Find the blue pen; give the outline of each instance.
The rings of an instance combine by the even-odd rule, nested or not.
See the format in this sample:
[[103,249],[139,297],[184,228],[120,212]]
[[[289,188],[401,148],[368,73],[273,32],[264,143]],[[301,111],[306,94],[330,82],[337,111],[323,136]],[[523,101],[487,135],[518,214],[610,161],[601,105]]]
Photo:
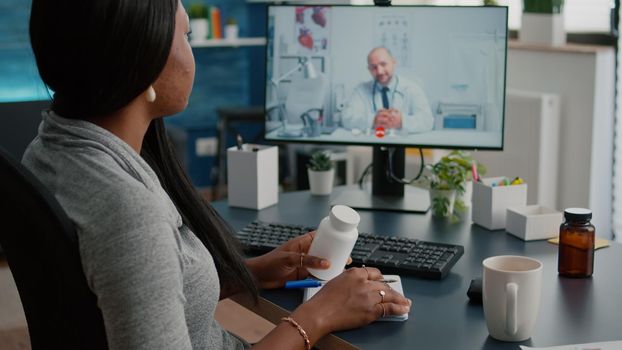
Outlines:
[[312,279],[305,279],[307,280],[287,281],[285,284],[285,289],[310,288],[319,287],[325,282],[321,281]]
[[[312,279],[304,279],[306,280],[286,281],[284,288],[287,289],[310,288],[320,287],[328,281],[324,281]],[[393,283],[397,282],[397,279],[391,279],[389,280],[384,279],[380,280],[376,280],[379,282],[386,283],[386,284]]]

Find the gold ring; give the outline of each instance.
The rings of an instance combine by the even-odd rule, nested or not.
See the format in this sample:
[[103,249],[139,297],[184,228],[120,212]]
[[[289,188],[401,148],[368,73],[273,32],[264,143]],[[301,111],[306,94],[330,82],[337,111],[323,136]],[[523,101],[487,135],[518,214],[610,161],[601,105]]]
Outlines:
[[303,268],[303,263],[304,255],[306,254],[302,253],[300,255],[300,266],[298,267]]
[[364,264],[360,266],[364,269],[365,269],[365,270],[367,274],[367,279],[369,279],[369,272]]
[[383,303],[379,303],[379,304],[382,308],[383,312],[382,314],[382,318],[384,318],[386,315],[386,309]]
[[382,290],[380,290],[378,291],[381,297],[381,303],[384,303],[384,299],[386,292]]

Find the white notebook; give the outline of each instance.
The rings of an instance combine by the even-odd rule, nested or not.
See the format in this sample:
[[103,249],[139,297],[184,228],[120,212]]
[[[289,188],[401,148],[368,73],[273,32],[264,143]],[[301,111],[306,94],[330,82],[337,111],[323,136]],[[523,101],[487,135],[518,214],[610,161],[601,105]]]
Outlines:
[[[403,295],[404,295],[403,289],[400,276],[396,275],[385,275],[382,277],[386,280],[396,280],[396,282],[391,283],[387,284],[394,290]],[[376,321],[404,321],[408,319],[408,314],[404,314],[402,315],[393,315],[387,316],[383,318],[380,318]],[[305,302],[315,295],[322,287],[309,288],[306,288],[304,291],[303,302]]]

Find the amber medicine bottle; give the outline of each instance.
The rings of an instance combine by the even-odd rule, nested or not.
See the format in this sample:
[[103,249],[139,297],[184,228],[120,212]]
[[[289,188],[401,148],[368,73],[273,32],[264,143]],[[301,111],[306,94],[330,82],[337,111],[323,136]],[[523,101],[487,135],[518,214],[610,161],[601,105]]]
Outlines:
[[591,276],[593,272],[595,239],[595,228],[590,222],[592,215],[591,210],[580,208],[569,208],[564,211],[565,222],[560,227],[559,243],[558,266],[558,272],[561,276],[581,278]]

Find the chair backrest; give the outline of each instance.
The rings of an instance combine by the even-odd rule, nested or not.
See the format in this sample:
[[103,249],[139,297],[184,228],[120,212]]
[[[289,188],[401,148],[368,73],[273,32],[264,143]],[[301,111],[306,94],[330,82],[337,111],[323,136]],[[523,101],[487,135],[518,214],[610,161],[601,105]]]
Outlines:
[[325,76],[320,74],[316,78],[306,79],[294,79],[288,86],[288,94],[285,102],[286,120],[289,125],[303,124],[302,115],[312,110],[322,110],[326,99],[327,82]]
[[[51,103],[49,99],[44,101],[5,102],[0,102],[0,147],[2,147],[11,155],[16,159],[21,159],[26,148],[37,134],[38,127],[42,120],[42,110],[49,109]],[[9,117],[19,115],[19,118]]]
[[28,325],[32,349],[107,349],[105,330],[101,312],[97,305],[96,297],[88,287],[82,268],[74,226],[54,197],[34,175],[0,148],[0,244],[3,248],[18,289]]

